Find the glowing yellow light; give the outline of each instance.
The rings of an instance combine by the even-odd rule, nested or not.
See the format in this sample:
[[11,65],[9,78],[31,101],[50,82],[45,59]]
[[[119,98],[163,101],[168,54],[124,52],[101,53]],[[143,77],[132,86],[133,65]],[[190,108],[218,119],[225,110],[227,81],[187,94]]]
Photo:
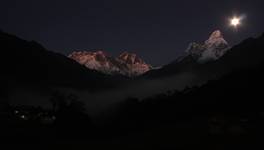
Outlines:
[[240,18],[235,17],[231,19],[231,25],[235,27],[237,27],[240,23]]

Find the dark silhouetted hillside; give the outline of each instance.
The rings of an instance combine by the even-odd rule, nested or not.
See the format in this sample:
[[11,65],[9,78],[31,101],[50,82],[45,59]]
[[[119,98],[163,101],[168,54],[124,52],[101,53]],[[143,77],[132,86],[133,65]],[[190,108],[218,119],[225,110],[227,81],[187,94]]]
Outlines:
[[11,83],[21,82],[24,84],[44,85],[51,86],[72,87],[79,88],[94,89],[110,87],[114,85],[118,84],[119,80],[122,80],[122,77],[114,78],[88,69],[74,61],[60,54],[52,52],[47,50],[42,46],[36,42],[32,41],[26,41],[14,36],[0,31],[0,42],[1,56],[2,56],[0,64],[1,68],[1,80],[7,80]]

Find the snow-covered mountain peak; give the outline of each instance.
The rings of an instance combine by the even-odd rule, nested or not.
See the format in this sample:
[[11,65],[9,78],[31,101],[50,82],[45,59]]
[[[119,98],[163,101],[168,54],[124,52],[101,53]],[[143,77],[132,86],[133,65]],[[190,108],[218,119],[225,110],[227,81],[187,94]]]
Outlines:
[[218,30],[214,31],[211,35],[208,40],[205,41],[205,44],[207,48],[214,48],[222,45],[226,45],[227,46],[228,44],[224,38],[221,32],[219,31],[221,30]]
[[198,61],[198,62],[203,63],[213,60],[215,60],[223,56],[229,47],[228,43],[227,43],[222,34],[220,30],[215,30],[210,36],[208,40],[207,40],[203,43],[196,43],[194,42],[189,45],[186,51],[188,55],[190,55]]
[[85,51],[73,52],[73,53],[69,55],[69,58],[73,59],[79,63],[86,66],[87,68],[99,71],[108,74],[120,74],[128,76],[137,76],[142,74],[150,70],[151,66],[147,64],[140,58],[135,54],[126,52],[124,52],[121,54],[116,58],[109,55],[103,51],[99,50],[100,51],[89,52]]

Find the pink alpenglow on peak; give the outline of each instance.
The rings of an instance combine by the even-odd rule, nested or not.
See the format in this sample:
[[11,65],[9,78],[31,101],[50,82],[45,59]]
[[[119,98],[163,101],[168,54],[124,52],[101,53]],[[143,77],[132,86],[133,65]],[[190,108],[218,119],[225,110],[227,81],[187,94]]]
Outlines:
[[123,53],[116,58],[109,55],[102,51],[96,51],[92,52],[84,51],[77,51],[79,52],[74,52],[69,55],[68,57],[74,60],[90,69],[96,70],[103,73],[113,75],[117,75],[119,74],[131,77],[136,76],[142,75],[148,71],[152,68],[149,64],[147,64],[140,58],[135,54],[130,53],[126,52]]
[[125,64],[127,66],[127,70],[128,76],[138,76],[143,74],[152,69],[151,65],[147,64],[139,57],[136,54],[125,52],[121,54],[120,54],[118,58],[116,59],[123,64]]

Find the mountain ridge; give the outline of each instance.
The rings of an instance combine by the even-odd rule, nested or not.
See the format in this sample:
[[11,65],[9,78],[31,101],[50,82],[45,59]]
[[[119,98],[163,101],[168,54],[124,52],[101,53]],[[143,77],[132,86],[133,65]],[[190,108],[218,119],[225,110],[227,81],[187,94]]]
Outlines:
[[151,65],[150,65],[146,63],[139,57],[136,54],[132,53],[125,52],[121,53],[118,57],[114,57],[107,54],[103,51],[99,50],[97,51],[75,51],[68,55],[68,57],[72,59],[90,69],[96,70],[103,73],[111,75],[123,75],[131,77],[138,76],[143,74],[148,71],[152,68]]
[[155,78],[164,77],[176,74],[185,70],[185,71],[191,68],[196,68],[204,64],[212,62],[217,60],[221,58],[228,50],[230,48],[228,44],[224,38],[220,30],[215,30],[215,31],[211,33],[209,37],[206,41],[197,43],[195,42],[190,43],[185,52],[183,55],[175,59],[175,60],[168,64],[163,66],[159,69],[155,70],[151,70],[142,76],[146,77]]
[[213,61],[218,59],[224,55],[228,49],[229,48],[230,48],[228,43],[227,42],[224,38],[223,35],[220,30],[214,30],[216,31],[212,32],[208,39],[202,43],[198,43],[194,42],[190,44],[186,50],[186,52],[189,56],[190,55],[196,59],[200,63],[205,63],[209,61]]

